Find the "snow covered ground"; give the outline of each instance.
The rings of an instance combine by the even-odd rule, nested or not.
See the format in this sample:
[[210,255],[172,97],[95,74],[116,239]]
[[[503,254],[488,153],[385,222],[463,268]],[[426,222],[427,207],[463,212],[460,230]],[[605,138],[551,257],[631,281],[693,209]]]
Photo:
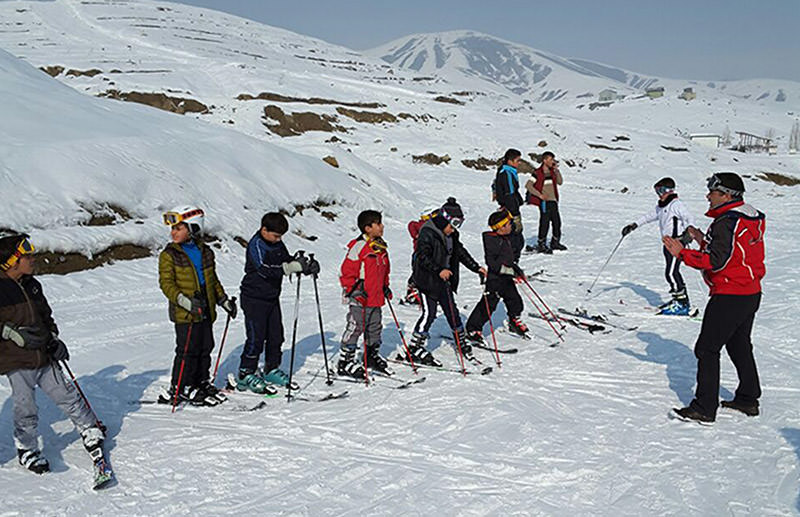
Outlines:
[[[41,433],[54,473],[38,478],[18,467],[11,435],[12,408],[7,380],[0,380],[0,473],[4,515],[206,515],[251,512],[299,515],[409,514],[636,515],[795,515],[800,513],[800,384],[794,327],[800,302],[796,277],[798,189],[761,180],[764,171],[800,178],[797,155],[748,155],[693,146],[683,136],[690,131],[748,128],[759,132],[791,125],[784,105],[718,97],[687,103],[676,99],[634,100],[594,111],[565,104],[527,104],[489,90],[458,107],[431,100],[430,87],[447,94],[461,85],[407,81],[376,80],[380,65],[345,49],[213,12],[160,2],[3,2],[2,47],[38,66],[58,64],[86,69],[107,58],[103,71],[132,61],[169,65],[175,72],[165,76],[120,74],[115,80],[128,89],[183,87],[221,109],[208,115],[178,116],[142,106],[81,95],[0,50],[0,188],[15,195],[0,206],[0,226],[29,230],[40,249],[94,253],[115,242],[136,242],[157,250],[169,237],[159,220],[161,210],[185,200],[208,208],[208,225],[222,240],[217,254],[219,274],[229,294],[237,294],[245,256],[232,237],[252,235],[262,211],[323,199],[337,201],[333,221],[310,209],[291,217],[290,228],[318,238],[312,242],[292,233],[286,237],[288,247],[316,253],[323,267],[319,286],[326,339],[333,362],[345,320],[336,275],[359,210],[370,206],[385,211],[395,293],[404,292],[411,246],[404,225],[420,211],[456,195],[468,218],[461,232],[471,253],[481,259],[480,234],[494,205],[488,197],[492,173],[467,169],[460,159],[498,156],[509,146],[536,153],[540,139],[561,158],[566,182],[561,192],[566,252],[552,256],[524,255],[521,266],[531,273],[545,270],[532,285],[554,307],[583,307],[593,314],[626,313],[615,322],[639,328],[594,335],[569,327],[565,343],[552,349],[553,332],[542,322],[526,316],[535,338],[527,343],[499,334],[500,346],[521,348],[487,376],[424,371],[425,382],[401,391],[380,377],[371,387],[341,382],[326,388],[312,286],[303,278],[295,374],[309,396],[348,389],[350,398],[322,403],[273,399],[260,411],[247,412],[259,399],[238,394],[220,408],[186,408],[173,415],[165,407],[146,404],[167,381],[175,337],[158,287],[155,256],[42,280],[81,384],[110,433],[108,447],[120,484],[99,494],[90,490],[89,462],[71,425],[49,401],[41,397]],[[711,429],[668,420],[667,411],[692,400],[695,366],[692,350],[699,322],[651,317],[643,307],[657,304],[666,292],[656,228],[646,226],[627,237],[590,296],[586,290],[619,238],[619,229],[656,203],[651,185],[664,174],[674,176],[682,199],[705,228],[704,178],[715,170],[734,170],[748,177],[746,198],[767,214],[767,278],[753,337],[763,386],[762,415],[752,420],[723,410]],[[429,121],[373,124],[350,122],[339,143],[319,131],[285,139],[264,131],[261,119],[265,102],[232,100],[238,93],[258,91],[384,103],[387,111],[432,115]],[[176,38],[183,14],[196,30],[216,30],[226,49],[265,54],[247,70],[218,64],[231,59],[212,43]],[[135,220],[103,227],[84,226],[88,205],[112,202],[130,211]],[[241,319],[232,322],[221,365],[221,377],[236,370],[244,336]],[[141,25],[144,10],[170,14],[176,32],[169,37]],[[457,300],[464,317],[482,292],[476,278],[466,272]],[[330,60],[363,60],[356,71],[296,64],[316,52]],[[283,306],[288,367],[295,284],[284,283]],[[696,272],[684,271],[692,301],[702,309],[707,295]],[[98,93],[103,76],[58,78],[75,89]],[[451,163],[438,166],[413,163],[411,156],[427,152],[450,153]],[[723,359],[721,397],[728,398],[737,386],[732,364]],[[383,353],[392,354],[401,342],[386,311]],[[457,361],[447,342],[432,341],[435,354],[453,367]],[[334,114],[332,107],[286,102],[284,109]],[[395,306],[408,335],[417,316],[416,309]],[[523,209],[527,237],[533,237],[538,217],[529,206]],[[38,31],[30,42],[13,30]],[[336,155],[339,170],[319,160]],[[432,333],[446,332],[444,321],[437,321]],[[397,365],[398,374],[409,379],[414,373]]]

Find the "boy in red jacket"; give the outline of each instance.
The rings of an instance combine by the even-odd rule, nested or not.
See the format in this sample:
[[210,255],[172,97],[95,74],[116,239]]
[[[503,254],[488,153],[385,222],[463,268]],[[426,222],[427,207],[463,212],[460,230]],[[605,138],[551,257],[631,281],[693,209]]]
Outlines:
[[[350,242],[347,247],[348,252],[341,266],[340,283],[343,289],[345,300],[349,305],[346,327],[342,339],[339,361],[337,367],[338,374],[363,379],[366,367],[391,375],[385,359],[380,354],[382,323],[381,308],[387,298],[391,299],[392,295],[389,285],[390,264],[386,244],[382,237],[384,230],[381,213],[373,210],[365,210],[358,215],[357,223],[362,235]],[[356,351],[358,340],[362,333],[365,338],[366,360],[356,360]]]

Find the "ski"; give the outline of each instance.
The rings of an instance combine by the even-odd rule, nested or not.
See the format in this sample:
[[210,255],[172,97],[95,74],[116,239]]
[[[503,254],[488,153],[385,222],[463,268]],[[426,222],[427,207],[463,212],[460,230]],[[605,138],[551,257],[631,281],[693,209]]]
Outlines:
[[492,347],[484,344],[480,344],[473,342],[469,343],[472,347],[492,352],[496,352],[502,354],[516,354],[519,350],[516,348],[509,348],[507,349],[499,348],[496,350]]
[[[604,326],[598,323],[586,321],[582,321],[574,317],[560,317],[559,320],[567,323],[581,330],[587,331],[591,334],[598,332],[606,334],[612,332]],[[539,314],[529,313],[529,316],[535,318],[545,320]],[[549,319],[547,320],[552,322],[555,320]]]
[[[425,377],[421,377],[417,379],[406,380],[395,378],[386,374],[375,371],[369,375],[395,381],[399,384],[393,385],[388,385],[381,383],[375,383],[376,386],[380,386],[387,389],[406,389],[415,384],[421,383],[425,381]],[[349,377],[337,376],[336,381],[350,382],[356,384],[367,385],[363,379],[358,379]],[[374,385],[371,381],[369,385]],[[388,362],[391,359],[387,359]]]
[[[586,310],[577,309],[574,311],[569,311],[562,308],[558,308],[558,312],[560,313],[590,321],[602,323],[604,325],[626,331],[633,331],[638,330],[638,326],[626,326],[613,323],[608,320],[605,316],[599,315],[589,315]],[[610,309],[609,313],[616,316],[624,316],[616,312]]]
[[99,490],[108,487],[114,477],[113,471],[110,463],[103,453],[103,456],[94,462],[94,467],[93,490]]
[[[442,372],[462,374],[464,373],[460,367],[455,367],[457,368],[442,366],[440,367],[427,365],[415,362],[413,366],[417,368],[428,369]],[[492,372],[492,366],[488,366],[478,370],[466,369],[466,375],[472,375],[477,374],[486,375]],[[411,368],[412,366],[403,355],[398,354],[397,359],[387,358],[387,361],[405,365]]]

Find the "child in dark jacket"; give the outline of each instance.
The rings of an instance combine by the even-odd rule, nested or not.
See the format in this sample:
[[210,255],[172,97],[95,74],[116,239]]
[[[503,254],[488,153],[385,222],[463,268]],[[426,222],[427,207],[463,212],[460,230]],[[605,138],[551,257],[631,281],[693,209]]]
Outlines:
[[[246,252],[245,273],[241,283],[241,305],[244,313],[246,330],[246,341],[240,359],[240,364],[236,386],[239,391],[249,390],[258,393],[264,393],[269,389],[269,385],[284,386],[288,385],[288,375],[280,369],[284,336],[280,303],[280,297],[283,277],[302,274],[311,275],[319,273],[319,263],[299,253],[292,258],[281,239],[288,230],[288,222],[284,215],[277,212],[269,212],[262,217],[260,228],[249,241]],[[258,370],[259,358],[263,350],[265,361],[263,370]]]
[[34,249],[27,235],[15,233],[0,238],[0,374],[7,375],[11,388],[13,404],[13,435],[19,463],[30,471],[41,474],[49,471],[49,463],[41,453],[38,444],[38,412],[35,393],[37,387],[65,412],[81,435],[85,447],[95,462],[102,454],[104,431],[100,429],[98,420],[73,386],[67,382],[61,370],[60,362],[70,359],[65,343],[59,337],[51,309],[43,293],[41,284],[33,277]]
[[465,358],[471,359],[471,347],[466,343],[461,319],[453,295],[458,289],[460,263],[464,264],[469,270],[485,276],[486,270],[478,264],[460,242],[457,229],[463,221],[464,216],[461,208],[454,198],[449,198],[436,215],[424,224],[420,230],[413,268],[414,281],[422,296],[422,313],[416,324],[409,348],[413,358],[421,364],[438,366],[442,364],[425,348],[430,328],[436,317],[437,308],[441,307]]
[[[380,212],[368,210],[359,213],[357,223],[362,235],[347,244],[348,251],[341,266],[340,281],[346,302],[349,306],[346,326],[342,339],[340,357],[337,367],[338,374],[364,379],[364,366],[385,373],[391,374],[386,361],[380,354],[382,326],[382,316],[381,309],[387,298],[391,299],[392,293],[389,286],[390,265],[386,243],[383,239],[384,226]],[[356,350],[358,339],[364,334],[365,346],[365,359],[356,360]]]
[[485,286],[485,294],[477,303],[467,321],[467,340],[474,344],[485,345],[482,330],[496,308],[500,298],[504,302],[508,316],[508,326],[510,331],[526,338],[528,329],[520,319],[523,309],[523,302],[517,290],[515,279],[524,276],[524,272],[516,263],[514,249],[511,238],[513,217],[509,211],[501,210],[490,215],[488,222],[491,230],[483,233],[483,244],[488,273]]

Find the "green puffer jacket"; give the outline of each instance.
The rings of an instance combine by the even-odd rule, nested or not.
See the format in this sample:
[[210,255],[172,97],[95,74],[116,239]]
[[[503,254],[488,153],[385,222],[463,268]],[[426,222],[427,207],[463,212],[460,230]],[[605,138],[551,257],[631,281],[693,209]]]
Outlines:
[[[169,307],[168,312],[170,321],[177,323],[188,323],[201,321],[201,316],[192,317],[189,312],[176,304],[179,292],[190,298],[202,289],[195,269],[189,257],[177,243],[169,243],[159,255],[159,286],[169,301]],[[216,274],[214,254],[210,247],[199,241],[194,241],[201,251],[203,272],[209,309],[209,317],[212,322],[216,319],[216,305],[227,296]]]

